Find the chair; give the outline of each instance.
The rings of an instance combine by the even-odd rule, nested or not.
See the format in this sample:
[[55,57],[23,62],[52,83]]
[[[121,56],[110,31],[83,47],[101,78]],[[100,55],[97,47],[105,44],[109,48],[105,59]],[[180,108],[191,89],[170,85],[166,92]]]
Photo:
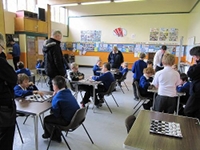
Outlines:
[[129,92],[129,90],[127,84],[125,82],[126,77],[128,73],[127,71],[126,73],[124,73],[120,79],[117,79],[117,83],[123,93],[124,93],[123,88],[122,90],[122,86],[120,86],[119,82],[123,82]]
[[39,83],[40,81],[41,83],[41,87],[42,85],[43,80],[44,81],[48,87],[47,80],[47,78],[44,68],[37,68],[37,73],[39,76],[39,78],[37,82],[37,86]]
[[134,113],[132,114],[135,115],[136,113],[147,100],[149,100],[149,98],[141,96],[139,89],[139,85],[137,81],[134,81],[134,84],[136,89],[136,93],[139,99],[138,103],[135,105],[134,109],[136,109]]
[[[68,132],[72,132],[77,129],[80,125],[82,125],[92,144],[94,144],[94,143],[85,127],[83,123],[85,120],[87,112],[89,105],[86,106],[88,107],[81,108],[77,110],[72,119],[69,125],[67,126],[61,126],[54,124],[50,124],[53,126],[53,130],[51,134],[49,143],[48,144],[47,150],[48,150],[51,142],[52,137],[55,131],[55,127],[56,128],[61,131],[64,131],[67,133],[66,136],[67,136]],[[61,133],[61,135],[64,140],[66,144],[69,149],[70,150],[71,150],[71,149],[64,136],[62,132]]]
[[[19,126],[17,121],[17,119],[15,124],[17,128],[19,134],[22,144],[24,143],[23,140],[22,135],[20,131]],[[18,117],[17,114],[16,117]]]
[[[111,95],[117,106],[118,107],[119,107],[118,103],[117,103],[115,98],[112,93],[114,90],[116,86],[116,81],[113,81],[110,86],[108,90],[105,92],[100,93],[98,94],[103,94],[105,96],[110,96]],[[105,98],[104,99],[104,100],[110,112],[112,113],[112,112]]]

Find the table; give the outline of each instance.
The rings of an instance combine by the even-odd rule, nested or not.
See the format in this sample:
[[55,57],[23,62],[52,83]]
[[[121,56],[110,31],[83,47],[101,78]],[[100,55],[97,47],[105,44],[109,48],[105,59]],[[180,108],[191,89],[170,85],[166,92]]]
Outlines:
[[[40,115],[47,111],[51,108],[51,103],[47,101],[41,102],[33,102],[26,100],[23,98],[17,98],[15,99],[17,112],[21,113],[25,113],[31,115],[33,115],[34,119],[34,124],[35,140],[35,149],[38,150],[38,117],[40,117]],[[52,92],[43,92],[46,94],[52,95]]]
[[[101,81],[95,81],[91,79],[86,79],[86,80],[72,81],[70,81],[76,85],[76,98],[77,100],[78,90],[78,85],[86,85],[93,86],[93,101],[95,105],[95,89],[97,85],[101,83]],[[94,105],[93,106],[94,108]]]
[[[125,149],[136,150],[199,150],[200,146],[199,138],[200,132],[200,127],[199,120],[194,118],[184,117],[186,116],[180,116],[169,114],[158,112],[153,111],[141,110],[128,135],[123,145]],[[179,123],[183,137],[182,139],[162,135],[152,134],[149,131],[150,127],[151,119],[155,119],[163,121],[174,122]]]
[[[177,98],[177,103],[176,114],[178,115],[179,108],[180,102],[180,98],[181,96],[185,96],[186,94],[187,93],[182,93],[178,92],[177,94],[178,100]],[[148,89],[148,92],[153,92],[154,93],[153,100],[153,107],[154,109],[155,97],[156,99],[156,94],[158,91],[158,89],[154,88],[152,89]]]

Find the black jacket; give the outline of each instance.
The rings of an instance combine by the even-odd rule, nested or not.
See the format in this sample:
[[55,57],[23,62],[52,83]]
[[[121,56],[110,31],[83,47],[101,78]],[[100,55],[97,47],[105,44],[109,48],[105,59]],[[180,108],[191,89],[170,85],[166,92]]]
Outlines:
[[60,41],[58,41],[52,38],[48,39],[43,47],[44,61],[44,66],[46,74],[51,78],[53,78],[58,75],[64,76],[66,73],[65,67],[64,66],[63,57],[60,45]]
[[115,68],[120,69],[118,68],[122,65],[120,64],[124,62],[124,59],[121,51],[118,51],[118,52],[114,54],[115,53],[111,52],[110,53],[108,57],[108,62],[110,63],[111,67],[111,68]]
[[0,65],[1,63],[0,72],[0,106],[10,106],[12,101],[11,101],[14,95],[14,90],[13,92],[14,87],[17,83],[17,76],[12,66],[10,66],[4,58],[0,58]]

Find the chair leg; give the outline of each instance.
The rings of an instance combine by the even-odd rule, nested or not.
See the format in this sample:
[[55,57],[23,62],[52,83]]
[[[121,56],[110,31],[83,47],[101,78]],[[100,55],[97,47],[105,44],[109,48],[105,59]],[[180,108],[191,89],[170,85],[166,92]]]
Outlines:
[[92,143],[93,145],[94,143],[88,132],[85,127],[83,123],[82,124],[82,125],[89,138]]
[[81,90],[80,93],[81,97],[83,100],[83,96]]
[[140,99],[139,102],[134,106],[134,110],[136,108],[141,101]]
[[147,99],[142,102],[142,103],[133,114],[134,116],[136,113],[147,100]]
[[115,102],[117,106],[118,108],[119,106],[117,102],[112,93],[111,92],[112,97]]
[[23,123],[24,124],[25,124],[27,120],[30,115],[27,115]]
[[53,135],[55,131],[55,125],[53,128],[52,134],[51,132],[50,140],[48,144],[47,149],[48,150],[51,142],[52,140]]
[[22,144],[24,143],[23,140],[19,127],[17,121],[16,122],[16,126],[21,140]]
[[127,89],[129,91],[128,87],[124,81],[123,82]]
[[70,150],[71,150],[71,149],[67,141],[66,140],[66,139],[61,131],[61,135],[64,140],[66,144],[69,149]]
[[112,112],[106,100],[104,99],[105,102],[110,112],[112,113]]
[[122,88],[123,87],[119,86],[121,90],[123,93],[124,95],[125,93]]

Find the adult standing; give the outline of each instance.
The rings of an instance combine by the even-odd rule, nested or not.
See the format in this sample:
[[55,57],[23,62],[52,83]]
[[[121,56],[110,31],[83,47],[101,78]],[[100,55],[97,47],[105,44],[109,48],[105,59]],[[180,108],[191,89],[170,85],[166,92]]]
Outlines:
[[[17,82],[17,76],[14,70],[13,69],[4,58],[0,57],[0,65],[1,63],[0,72],[0,112],[1,110],[0,117],[0,148],[1,150],[5,149],[8,150],[12,150],[13,148],[13,143],[15,127],[16,117],[16,109],[15,104],[13,100],[14,93],[13,89]],[[2,34],[0,34],[0,53],[2,52],[3,46],[2,46],[4,42]],[[14,115],[10,116],[9,117],[9,112],[7,117],[2,115],[3,111],[13,112],[12,114]]]
[[185,115],[191,117],[195,117],[199,119],[200,119],[200,86],[200,46],[196,46],[190,50],[190,55],[194,57],[193,58],[195,62],[195,64],[191,66],[190,67],[187,73],[187,74],[191,81],[190,86],[190,96],[186,104],[184,111]]
[[18,43],[17,43],[13,40],[11,40],[10,43],[13,47],[13,49],[11,53],[13,58],[13,63],[16,71],[18,69],[17,66],[18,61],[19,63],[20,57],[20,48]]
[[52,33],[52,37],[46,41],[45,45],[43,45],[44,62],[44,66],[45,70],[46,73],[49,78],[49,82],[48,83],[50,87],[50,91],[53,91],[52,79],[56,76],[58,75],[63,76],[65,76],[66,72],[64,65],[62,52],[61,49],[60,45],[62,37],[62,33],[59,31],[57,30]]
[[161,49],[157,51],[154,57],[153,64],[153,68],[154,68],[156,72],[160,70],[164,69],[164,67],[162,63],[162,60],[163,56],[165,53],[167,49],[167,46],[166,45],[162,45]]
[[124,61],[123,55],[121,51],[118,50],[117,46],[114,46],[113,49],[112,53],[111,51],[108,57],[108,61],[110,64],[112,69],[113,68],[119,69],[119,68]]

